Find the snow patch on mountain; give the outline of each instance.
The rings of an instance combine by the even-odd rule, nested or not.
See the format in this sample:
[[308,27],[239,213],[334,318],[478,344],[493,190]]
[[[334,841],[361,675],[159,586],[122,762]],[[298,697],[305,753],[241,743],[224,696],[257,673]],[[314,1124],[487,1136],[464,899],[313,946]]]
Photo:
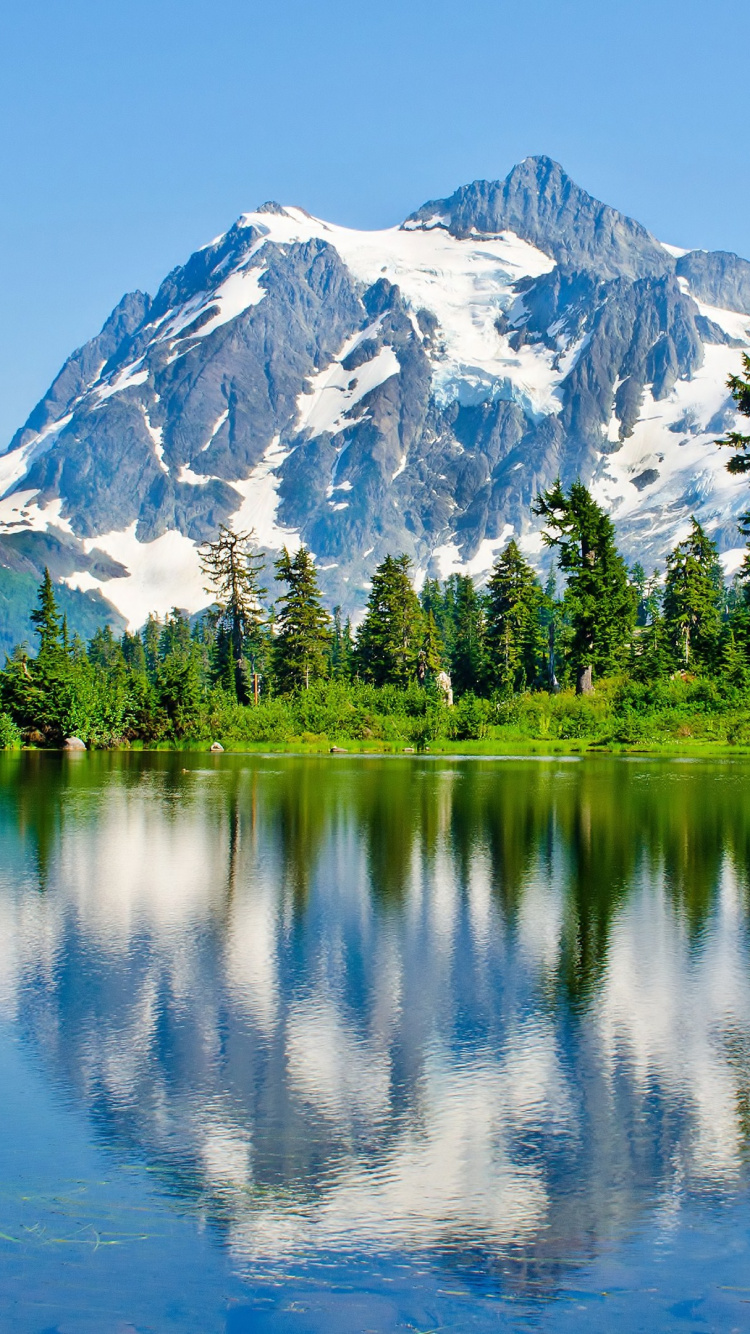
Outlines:
[[232,527],[238,531],[253,531],[258,545],[262,548],[278,550],[285,546],[292,553],[302,545],[298,530],[283,527],[277,522],[279,477],[278,470],[290,452],[283,448],[277,435],[264,452],[263,457],[245,480],[232,482],[232,487],[242,496],[242,504],[232,519]]
[[636,518],[645,531],[667,535],[670,541],[680,539],[687,530],[684,502],[687,495],[695,509],[709,501],[712,515],[702,515],[709,530],[714,517],[731,512],[747,486],[744,478],[730,475],[725,468],[727,457],[716,448],[715,440],[728,429],[721,414],[732,409],[726,386],[727,377],[740,369],[740,352],[736,349],[707,344],[704,363],[691,380],[679,380],[665,399],[657,401],[647,387],[637,423],[617,451],[604,457],[591,487],[593,496],[608,509],[617,523]]
[[95,548],[106,553],[128,570],[127,576],[105,580],[99,578],[87,571],[76,572],[62,579],[69,587],[83,591],[99,590],[125,617],[132,631],[142,626],[150,613],[154,612],[163,617],[177,604],[191,614],[206,606],[209,599],[205,589],[205,577],[201,571],[197,547],[191,540],[173,529],[149,544],[138,541],[135,522],[122,532],[115,531],[83,541],[87,553]]
[[311,379],[298,400],[298,418],[296,430],[300,433],[306,433],[312,438],[325,432],[335,434],[346,427],[346,418],[366,395],[400,371],[400,364],[394,349],[387,345],[380,348],[373,358],[357,367],[356,371],[346,370],[341,363],[368,337],[372,337],[377,327],[373,326],[368,330],[348,340],[339,357]]

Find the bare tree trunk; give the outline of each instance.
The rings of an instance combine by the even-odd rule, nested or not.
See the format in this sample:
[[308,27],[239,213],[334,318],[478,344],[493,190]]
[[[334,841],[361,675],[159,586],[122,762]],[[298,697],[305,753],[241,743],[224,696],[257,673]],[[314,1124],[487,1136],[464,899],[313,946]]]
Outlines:
[[576,694],[580,695],[593,693],[592,669],[591,665],[584,667],[580,667],[577,674],[576,689]]

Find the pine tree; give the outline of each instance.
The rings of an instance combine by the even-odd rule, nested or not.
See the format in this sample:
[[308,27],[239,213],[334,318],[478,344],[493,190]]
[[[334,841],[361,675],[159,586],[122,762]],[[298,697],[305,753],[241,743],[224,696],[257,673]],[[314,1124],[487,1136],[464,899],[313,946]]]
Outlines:
[[446,581],[444,597],[444,636],[454,691],[460,695],[469,692],[476,693],[484,688],[486,672],[485,647],[485,612],[484,599],[477,591],[471,576],[454,574]]
[[573,483],[566,496],[558,479],[551,489],[539,495],[533,507],[534,513],[544,519],[546,526],[543,539],[546,545],[558,548],[560,569],[567,575],[565,610],[570,626],[568,649],[574,669],[577,693],[588,693],[593,688],[592,673],[605,674],[620,669],[625,661],[631,641],[635,614],[635,594],[628,582],[626,565],[616,548],[614,525],[580,481]]
[[506,691],[520,691],[531,686],[538,678],[545,646],[540,617],[542,598],[542,590],[534,571],[522,555],[515,540],[511,540],[495,562],[487,587],[486,620],[487,657],[492,685]]
[[428,680],[434,680],[443,668],[443,662],[445,650],[435,617],[434,613],[431,608],[423,619],[423,635],[418,655],[417,670],[417,677],[421,685]]
[[251,550],[255,541],[255,532],[235,532],[222,525],[216,542],[204,544],[200,550],[202,572],[209,578],[205,590],[213,596],[217,604],[215,656],[215,675],[243,704],[249,701],[247,674],[253,675],[259,671],[264,652],[263,626],[265,619],[262,601],[268,590],[259,583],[265,564],[265,554]]
[[38,605],[30,614],[30,619],[40,639],[39,650],[39,657],[51,657],[59,654],[62,647],[61,638],[61,620],[49,570],[45,566],[43,579],[38,591]]
[[352,644],[351,625],[349,617],[343,624],[340,604],[334,607],[333,626],[333,634],[331,646],[331,676],[337,680],[350,681],[352,672]]
[[327,661],[331,637],[331,619],[322,606],[316,572],[310,552],[302,546],[292,558],[285,546],[279,560],[275,563],[276,579],[286,585],[286,592],[277,599],[277,636],[274,647],[274,673],[280,689],[285,692],[309,688],[311,681],[323,678],[327,671]]
[[357,636],[356,659],[362,678],[377,685],[392,684],[403,688],[416,679],[423,632],[423,613],[410,579],[410,561],[407,555],[396,557],[388,555],[374,573],[365,616]]
[[557,675],[559,651],[558,646],[564,622],[563,602],[557,596],[556,570],[553,562],[545,584],[540,610],[540,623],[545,642],[543,672],[547,687],[552,693],[560,689]]
[[723,598],[723,576],[717,548],[693,516],[689,536],[676,546],[667,561],[664,601],[664,616],[667,635],[675,661],[680,667],[706,670],[714,663],[720,635]]

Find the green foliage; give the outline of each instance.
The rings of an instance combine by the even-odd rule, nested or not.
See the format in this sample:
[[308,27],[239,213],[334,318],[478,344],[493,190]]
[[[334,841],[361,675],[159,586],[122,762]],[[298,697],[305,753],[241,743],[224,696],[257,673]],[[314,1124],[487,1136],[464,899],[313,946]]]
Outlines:
[[513,692],[523,690],[533,685],[539,677],[545,649],[545,640],[541,618],[542,588],[532,568],[523,557],[515,541],[511,540],[494,565],[488,584],[486,607],[486,654],[490,687]]
[[312,557],[307,548],[301,547],[292,558],[285,547],[275,566],[277,580],[286,585],[286,590],[277,600],[277,637],[274,644],[273,669],[277,686],[284,693],[304,688],[308,689],[311,683],[328,675],[329,651],[332,638],[331,619],[323,607]]
[[616,547],[614,525],[580,481],[573,483],[567,495],[563,492],[559,479],[551,489],[540,494],[533,507],[534,513],[546,522],[543,538],[547,546],[558,548],[560,568],[567,576],[565,608],[569,629],[567,647],[580,689],[588,669],[603,675],[619,670],[626,658],[630,647],[636,610],[636,593],[628,582],[626,566]]
[[397,557],[387,556],[374,573],[365,616],[357,640],[356,659],[358,670],[364,680],[380,686],[389,682],[404,688],[417,677],[420,650],[424,631],[424,617],[410,578],[410,559],[405,555]]
[[693,517],[689,536],[675,548],[668,558],[664,597],[664,621],[667,638],[676,663],[680,667],[706,670],[712,666],[717,652],[721,627],[723,588],[722,570],[716,546],[707,536],[700,524]]
[[0,711],[0,749],[19,749],[22,743],[22,739],[21,734],[10,715],[4,711]]
[[[613,542],[612,526],[579,483],[566,496],[558,485],[537,502],[547,518],[547,544],[557,548],[568,585],[560,599],[552,571],[544,589],[513,541],[498,558],[484,592],[464,575],[426,582],[418,599],[412,585],[408,557],[387,557],[375,572],[364,621],[357,637],[337,606],[332,621],[322,605],[312,558],[305,549],[278,559],[275,572],[282,586],[277,619],[257,620],[263,661],[259,703],[249,685],[247,624],[241,637],[242,665],[236,659],[233,627],[220,605],[192,620],[176,607],[163,621],[152,615],[139,635],[96,626],[87,643],[69,633],[52,580],[45,573],[32,615],[37,654],[24,645],[12,651],[0,676],[0,745],[60,745],[66,736],[77,735],[90,746],[153,744],[301,745],[422,749],[449,746],[563,748],[707,744],[750,745],[750,551],[727,597],[715,548],[697,523],[669,558],[664,598],[658,578],[635,566],[629,578]],[[571,686],[587,663],[598,672],[595,693],[574,693]],[[455,704],[451,708],[434,678],[446,664],[452,673]]]

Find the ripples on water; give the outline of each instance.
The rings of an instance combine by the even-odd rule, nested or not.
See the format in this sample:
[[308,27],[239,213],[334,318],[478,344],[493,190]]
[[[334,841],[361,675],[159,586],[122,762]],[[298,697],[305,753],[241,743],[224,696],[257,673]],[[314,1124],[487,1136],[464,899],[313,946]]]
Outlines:
[[750,1292],[747,1244],[747,1144],[750,1119],[750,991],[747,924],[750,865],[750,768],[732,763],[423,761],[26,754],[0,757],[0,992],[8,1121],[1,1154],[0,1293],[12,1331],[254,1330],[555,1329],[747,1328]]

